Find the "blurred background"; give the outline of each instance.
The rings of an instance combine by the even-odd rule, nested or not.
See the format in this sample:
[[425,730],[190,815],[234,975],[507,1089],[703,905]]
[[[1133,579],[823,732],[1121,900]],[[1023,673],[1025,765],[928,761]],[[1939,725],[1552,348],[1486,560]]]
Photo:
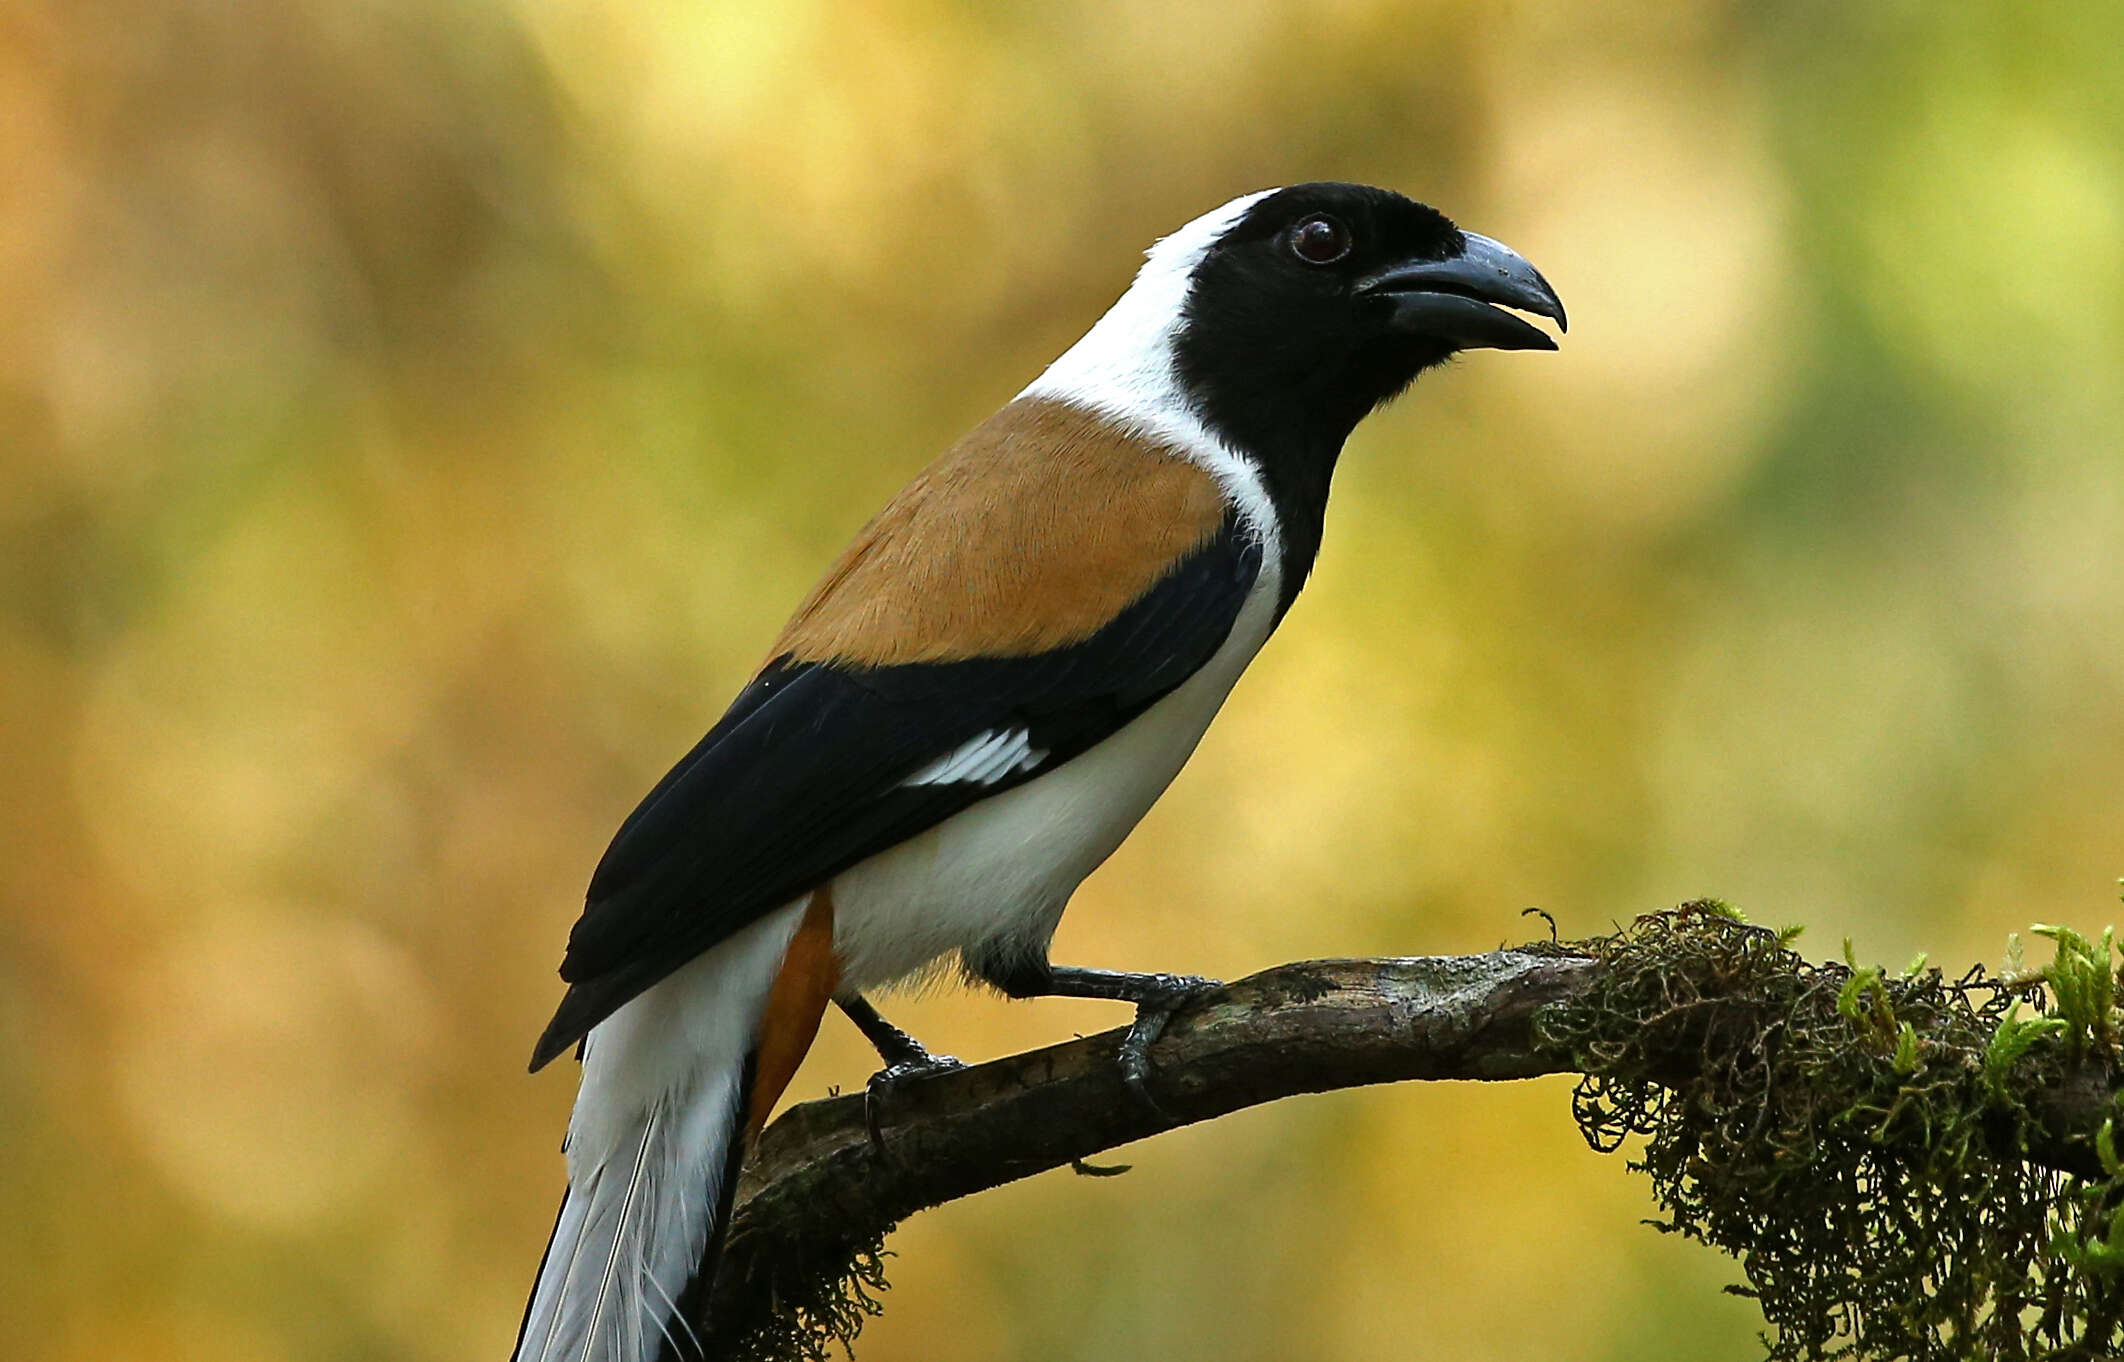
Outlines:
[[[1575,323],[1560,355],[1470,355],[1359,432],[1345,456],[1316,581],[1165,802],[1077,900],[1056,948],[1063,961],[1232,975],[1307,955],[1474,951],[1537,934],[1518,910],[1540,904],[1573,935],[1700,893],[1809,930],[1813,954],[1990,962],[2029,921],[2108,922],[2124,846],[2124,8],[2108,3],[1408,3],[1326,0],[1000,5],[932,2],[16,0],[0,11],[0,1178],[0,1337],[22,1362],[505,1358],[557,1199],[572,1067],[523,1075],[589,868],[632,803],[720,711],[816,573],[891,490],[1036,373],[1118,295],[1150,240],[1244,190],[1320,177],[1393,185],[1524,251],[1561,289]],[[1642,1228],[1644,1185],[1579,1143],[1562,1083],[1399,1087],[1287,1102],[1131,1148],[1126,1179],[1047,1176],[918,1218],[898,1235],[888,1313],[862,1339],[862,1359],[1741,1358],[1758,1326],[1725,1261]],[[942,1050],[979,1058],[1122,1022],[1113,1007],[945,994],[892,1011]],[[832,1019],[793,1096],[859,1084],[872,1060]]]

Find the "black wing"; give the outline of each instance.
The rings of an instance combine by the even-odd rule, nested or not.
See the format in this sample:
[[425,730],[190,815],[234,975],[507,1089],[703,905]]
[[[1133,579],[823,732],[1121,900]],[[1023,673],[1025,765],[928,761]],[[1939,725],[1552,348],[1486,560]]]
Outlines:
[[[766,667],[697,746],[659,783],[623,824],[592,877],[586,908],[573,930],[560,974],[572,986],[535,1050],[532,1069],[539,1068],[636,995],[731,934],[841,872],[978,802],[1055,768],[1111,735],[1198,670],[1224,641],[1261,567],[1260,545],[1230,517],[1221,530],[1097,633],[1077,644],[1039,655],[861,669],[780,659]],[[905,783],[910,775],[984,733],[1026,730],[1038,762],[989,782]]]

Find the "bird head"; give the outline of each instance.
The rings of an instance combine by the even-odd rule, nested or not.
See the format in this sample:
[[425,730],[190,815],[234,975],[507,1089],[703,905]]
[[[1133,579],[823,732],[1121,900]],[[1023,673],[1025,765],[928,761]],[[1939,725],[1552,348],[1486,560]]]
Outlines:
[[1463,231],[1438,211],[1387,190],[1352,184],[1312,183],[1243,196],[1192,221],[1153,246],[1130,287],[1085,335],[1019,396],[1085,407],[1198,458],[1211,445],[1261,487],[1276,509],[1294,582],[1308,570],[1319,542],[1330,482],[1343,444],[1358,423],[1429,368],[1470,349],[1556,349],[1553,338],[1515,313],[1530,313],[1566,325],[1558,295],[1531,263],[1497,241]]
[[1360,419],[1405,388],[1420,373],[1465,349],[1556,349],[1555,340],[1514,312],[1529,313],[1568,325],[1556,292],[1527,260],[1495,240],[1463,231],[1438,211],[1387,190],[1352,184],[1316,183],[1289,187],[1235,201],[1160,245],[1159,252],[1187,237],[1187,285],[1171,347],[1179,378],[1205,419],[1235,444],[1252,449],[1338,447]]

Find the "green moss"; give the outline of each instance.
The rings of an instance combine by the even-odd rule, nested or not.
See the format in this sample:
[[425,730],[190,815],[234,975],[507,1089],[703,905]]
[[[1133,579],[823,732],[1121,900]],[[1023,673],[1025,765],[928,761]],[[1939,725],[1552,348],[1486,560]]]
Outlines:
[[1648,1173],[1664,1218],[1652,1223],[1734,1254],[1765,1317],[1770,1358],[2091,1359],[2124,1350],[2124,1186],[2115,1152],[2117,1044],[2113,939],[2038,927],[2057,944],[2057,960],[2041,972],[1993,976],[1978,968],[1951,982],[1919,960],[1898,977],[1852,961],[1814,966],[1787,948],[1791,936],[1744,925],[1725,905],[1691,904],[1574,948],[1605,962],[1598,988],[1544,1016],[1543,1034],[1587,1074],[1574,1094],[1574,1114],[1591,1145],[1605,1152],[1643,1136],[1635,1167]]

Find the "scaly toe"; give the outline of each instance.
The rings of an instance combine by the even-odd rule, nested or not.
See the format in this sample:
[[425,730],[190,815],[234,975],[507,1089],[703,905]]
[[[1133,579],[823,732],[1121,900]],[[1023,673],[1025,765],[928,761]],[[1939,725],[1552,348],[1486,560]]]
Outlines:
[[865,1124],[871,1146],[882,1156],[885,1152],[882,1123],[883,1096],[899,1083],[964,1068],[963,1062],[950,1055],[924,1051],[918,1056],[904,1059],[874,1073],[866,1084],[864,1099]]
[[1197,976],[1157,975],[1158,998],[1139,1004],[1136,1017],[1120,1045],[1117,1057],[1124,1081],[1136,1098],[1163,1120],[1171,1121],[1172,1117],[1157,1101],[1149,1090],[1149,1050],[1163,1034],[1175,1014],[1196,998],[1222,987],[1219,981]]
[[964,1063],[951,1055],[925,1052],[919,1056],[900,1061],[881,1069],[870,1078],[868,1087],[875,1088],[963,1068]]
[[1169,1011],[1176,1011],[1188,1002],[1224,986],[1222,981],[1202,976],[1161,974],[1154,976],[1162,996],[1160,1000]]

